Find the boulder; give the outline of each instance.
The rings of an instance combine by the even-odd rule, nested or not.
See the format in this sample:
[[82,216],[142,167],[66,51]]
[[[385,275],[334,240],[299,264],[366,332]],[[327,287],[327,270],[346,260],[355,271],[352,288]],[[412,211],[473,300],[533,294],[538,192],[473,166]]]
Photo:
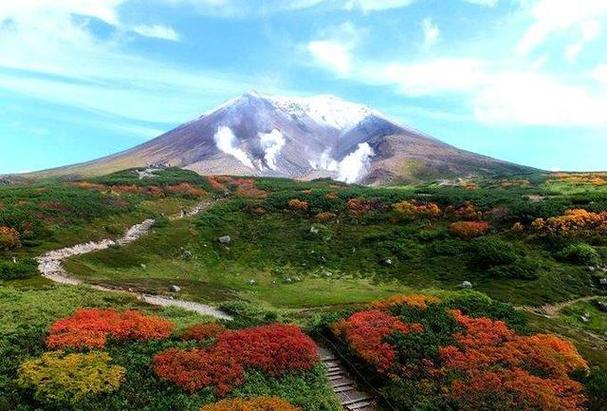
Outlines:
[[256,280],[252,279],[249,279],[247,283],[252,286],[252,285],[256,285]]
[[607,302],[602,301],[598,301],[597,300],[596,305],[599,309],[600,310],[604,312],[607,312]]
[[181,291],[181,288],[179,286],[175,285],[171,285],[169,288],[171,292],[173,292],[177,293]]
[[221,244],[227,244],[231,243],[231,237],[229,235],[226,235],[219,237],[218,240]]
[[470,289],[474,286],[473,285],[471,282],[467,281],[463,281],[460,286],[464,289]]
[[310,229],[310,233],[315,234],[317,234],[321,231],[316,227],[312,226]]
[[607,278],[600,278],[599,280],[599,284],[602,286],[607,286]]

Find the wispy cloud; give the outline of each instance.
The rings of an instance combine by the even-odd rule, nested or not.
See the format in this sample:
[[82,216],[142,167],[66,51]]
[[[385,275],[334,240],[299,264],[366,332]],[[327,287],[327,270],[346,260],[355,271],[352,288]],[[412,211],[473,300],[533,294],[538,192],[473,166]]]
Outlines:
[[440,30],[438,26],[429,17],[422,20],[421,25],[424,37],[423,46],[426,50],[430,48],[439,40],[440,36]]
[[136,25],[131,30],[136,33],[143,36],[148,37],[155,38],[172,41],[179,41],[180,39],[179,34],[175,30],[170,27],[161,25]]
[[480,6],[489,7],[493,7],[497,6],[498,2],[498,0],[464,0],[465,2],[478,5]]

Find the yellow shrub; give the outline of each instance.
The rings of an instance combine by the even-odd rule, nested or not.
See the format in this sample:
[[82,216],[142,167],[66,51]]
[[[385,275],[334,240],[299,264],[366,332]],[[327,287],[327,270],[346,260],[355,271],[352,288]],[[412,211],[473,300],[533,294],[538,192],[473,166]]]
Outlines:
[[85,354],[65,354],[59,351],[43,353],[40,358],[26,361],[20,365],[18,376],[18,383],[21,387],[34,389],[35,397],[39,400],[74,404],[87,397],[114,391],[120,386],[125,374],[125,368],[110,364],[111,358],[108,353],[93,352]]

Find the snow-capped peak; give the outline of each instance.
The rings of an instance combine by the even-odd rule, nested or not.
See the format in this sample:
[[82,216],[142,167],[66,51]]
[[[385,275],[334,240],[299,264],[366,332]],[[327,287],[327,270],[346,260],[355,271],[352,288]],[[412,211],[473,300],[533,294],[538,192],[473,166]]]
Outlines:
[[375,111],[363,105],[346,101],[335,96],[329,95],[316,95],[318,96],[304,97],[262,96],[280,110],[284,111],[293,116],[308,116],[316,122],[325,126],[342,130],[352,128]]

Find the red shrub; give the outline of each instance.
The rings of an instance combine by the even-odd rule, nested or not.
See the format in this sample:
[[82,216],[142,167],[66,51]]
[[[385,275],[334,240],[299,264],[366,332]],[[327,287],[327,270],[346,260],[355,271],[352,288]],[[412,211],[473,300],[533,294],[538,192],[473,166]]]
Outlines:
[[182,336],[183,340],[190,340],[203,341],[210,338],[216,338],[222,333],[226,331],[225,327],[218,323],[204,323],[191,326],[185,330]]
[[146,315],[134,310],[128,310],[122,313],[112,309],[93,309],[79,309],[72,316],[55,322],[50,329],[47,345],[52,348],[72,347],[76,348],[93,347],[100,347],[104,345],[107,337],[112,337],[118,340],[134,340],[165,339],[170,335],[174,327],[173,323],[159,317]]
[[237,358],[216,349],[205,350],[201,349],[186,350],[170,349],[153,356],[153,368],[155,373],[159,378],[174,383],[189,392],[193,392],[213,385],[218,396],[223,396],[228,393],[235,387],[241,385],[244,381],[244,369],[239,363]]
[[111,187],[111,191],[114,193],[119,194],[127,193],[132,194],[137,194],[141,191],[139,187],[135,185],[115,185]]
[[236,186],[236,190],[235,194],[240,197],[245,198],[258,199],[262,199],[267,197],[268,193],[265,191],[256,187],[254,180],[250,179],[244,179],[236,179],[231,183]]
[[302,332],[300,328],[294,325],[271,324],[269,325],[228,332],[221,334],[218,339],[217,348],[231,356],[238,359],[243,366],[260,369],[267,374],[274,376],[278,376],[290,371],[311,369],[319,359],[314,342]]
[[453,223],[449,227],[449,231],[463,239],[470,239],[476,237],[481,236],[485,234],[489,231],[491,227],[489,222],[481,221],[462,221]]
[[456,372],[459,377],[453,382],[448,392],[451,397],[466,404],[474,404],[480,408],[490,408],[491,401],[498,401],[508,409],[561,409],[574,410],[581,409],[585,401],[582,385],[568,377],[573,370],[587,368],[587,364],[570,343],[552,335],[519,336],[508,328],[505,323],[484,318],[470,318],[455,310],[454,315],[457,321],[464,327],[464,331],[455,335],[458,346],[440,347],[439,352],[443,367],[441,371],[446,375]]
[[160,378],[174,383],[189,391],[194,391],[209,386],[216,386],[218,395],[224,395],[243,382],[245,368],[256,368],[271,376],[279,376],[291,371],[310,369],[318,362],[315,343],[296,326],[288,325],[274,324],[235,331],[226,331],[218,335],[216,344],[206,349],[183,350],[171,349],[155,356],[153,362],[154,371]]
[[410,332],[421,332],[423,329],[420,324],[406,324],[396,317],[379,310],[372,310],[370,311],[362,311],[354,314],[346,320],[343,320],[334,325],[333,330],[337,335],[341,335],[352,347],[360,357],[376,367],[379,372],[386,372],[392,367],[396,354],[395,347],[385,341],[386,337],[395,332],[409,333]]

